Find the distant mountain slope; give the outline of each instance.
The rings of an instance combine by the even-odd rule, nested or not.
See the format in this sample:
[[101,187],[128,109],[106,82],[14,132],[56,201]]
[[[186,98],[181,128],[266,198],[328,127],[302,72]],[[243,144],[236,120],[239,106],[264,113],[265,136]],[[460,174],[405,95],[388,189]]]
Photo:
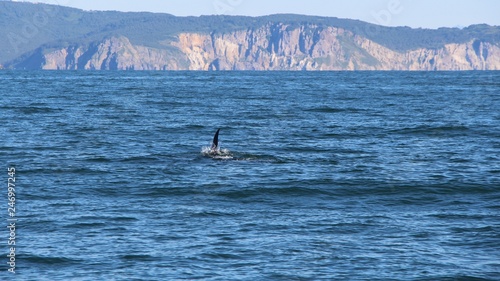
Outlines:
[[87,11],[52,5],[17,2],[0,2],[0,39],[0,67],[24,69],[101,69],[214,70],[445,70],[500,69],[500,26],[476,25],[465,28],[417,29],[405,27],[385,27],[354,20],[284,14],[260,17],[223,16],[177,17],[167,14]]

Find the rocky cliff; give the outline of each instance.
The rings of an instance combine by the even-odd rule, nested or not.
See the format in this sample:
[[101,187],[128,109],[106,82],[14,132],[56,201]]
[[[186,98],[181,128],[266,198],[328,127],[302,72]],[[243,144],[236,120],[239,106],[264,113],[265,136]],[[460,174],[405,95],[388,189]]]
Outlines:
[[30,56],[11,64],[11,68],[71,69],[104,70],[500,70],[500,45],[476,40],[464,43],[451,43],[437,49],[420,48],[403,52],[390,49],[353,32],[334,27],[320,27],[313,25],[302,25],[294,28],[282,23],[270,24],[258,28],[222,33],[201,33],[187,32],[179,33],[172,41],[164,42],[165,48],[156,48],[134,45],[127,37],[121,36],[110,37],[87,45],[72,45],[59,48],[39,48]]
[[500,46],[475,40],[460,44],[449,44],[440,49],[419,49],[402,52],[395,51],[374,42],[344,29],[332,27],[322,28],[315,26],[302,26],[291,30],[288,25],[279,24],[266,26],[255,30],[247,30],[223,34],[207,34],[185,33],[179,35],[178,41],[171,43],[180,49],[189,61],[189,69],[194,70],[370,70],[500,70]]
[[74,45],[57,49],[53,49],[39,48],[29,57],[14,64],[15,68],[38,68],[48,70],[175,70],[187,68],[187,60],[180,55],[165,49],[157,49],[140,46],[135,46],[125,37],[121,36],[119,37],[113,37],[87,45]]

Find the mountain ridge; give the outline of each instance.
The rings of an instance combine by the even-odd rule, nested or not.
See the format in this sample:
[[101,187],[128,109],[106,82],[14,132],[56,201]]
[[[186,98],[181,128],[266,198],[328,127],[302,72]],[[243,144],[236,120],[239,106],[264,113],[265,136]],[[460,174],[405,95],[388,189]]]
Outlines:
[[496,70],[500,69],[500,26],[475,25],[464,28],[414,29],[407,27],[387,27],[375,25],[356,20],[284,14],[256,17],[222,16],[178,17],[169,14],[86,11],[54,5],[13,2],[0,2],[0,7],[4,12],[0,17],[0,37],[8,38],[0,43],[0,65],[13,69],[52,69],[183,70]]

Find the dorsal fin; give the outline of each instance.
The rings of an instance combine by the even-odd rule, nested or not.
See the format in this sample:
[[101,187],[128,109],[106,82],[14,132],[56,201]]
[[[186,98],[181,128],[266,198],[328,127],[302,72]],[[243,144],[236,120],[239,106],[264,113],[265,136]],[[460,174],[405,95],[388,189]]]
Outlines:
[[218,129],[215,134],[213,140],[213,141],[211,149],[214,150],[218,149],[218,138],[220,129]]

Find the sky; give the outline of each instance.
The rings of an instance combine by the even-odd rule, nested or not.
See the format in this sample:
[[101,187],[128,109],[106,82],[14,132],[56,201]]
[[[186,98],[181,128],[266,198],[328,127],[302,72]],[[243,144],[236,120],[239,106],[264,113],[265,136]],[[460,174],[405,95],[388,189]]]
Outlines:
[[415,28],[464,27],[473,24],[481,24],[500,25],[500,0],[494,0],[128,0],[32,0],[28,2],[39,2],[79,8],[86,10],[146,11],[151,12],[167,13],[179,16],[193,16],[218,14],[233,15],[259,16],[280,13],[290,13],[356,19],[386,26],[409,26]]

